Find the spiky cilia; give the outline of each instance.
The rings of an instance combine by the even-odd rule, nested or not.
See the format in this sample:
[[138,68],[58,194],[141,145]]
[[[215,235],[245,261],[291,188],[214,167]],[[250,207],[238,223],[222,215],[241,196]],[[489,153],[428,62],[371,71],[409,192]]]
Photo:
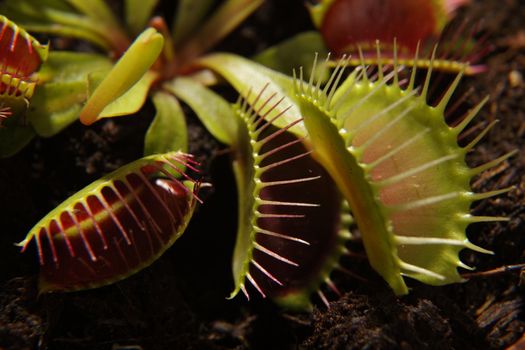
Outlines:
[[432,70],[431,64],[421,90],[415,88],[416,67],[412,69],[410,79],[406,88],[399,76],[400,67],[395,63],[390,73],[385,75],[383,66],[377,66],[377,79],[369,79],[365,65],[354,71],[338,86],[344,76],[345,64],[343,59],[323,89],[311,77],[309,83],[303,82],[301,73],[295,84],[305,125],[308,130],[315,156],[331,175],[349,204],[363,238],[363,242],[371,265],[388,283],[397,295],[409,293],[403,277],[407,276],[431,285],[440,285],[462,281],[457,267],[471,269],[459,259],[459,252],[466,247],[485,254],[490,252],[471,243],[465,234],[466,226],[475,222],[508,220],[506,218],[473,216],[468,212],[472,202],[500,194],[510,190],[505,189],[484,193],[473,193],[469,185],[472,177],[510,157],[513,152],[504,155],[486,164],[470,169],[465,162],[465,155],[495,123],[490,125],[465,147],[458,146],[457,137],[482,108],[486,99],[469,111],[457,126],[448,126],[445,121],[445,108],[461,79],[460,72],[436,106],[429,106],[426,101]]
[[2,125],[3,121],[8,119],[8,118],[12,116],[11,108],[9,106],[3,107],[5,106],[0,106],[0,128],[5,126]]
[[263,100],[264,88],[257,95],[240,102],[234,107],[239,118],[238,138],[235,147],[237,155],[233,165],[237,181],[239,205],[239,227],[233,262],[233,272],[236,285],[232,297],[241,290],[249,298],[248,284],[252,286],[264,297],[269,296],[288,308],[301,309],[311,309],[310,295],[319,289],[320,285],[325,282],[331,285],[329,274],[345,249],[343,243],[350,235],[343,225],[348,218],[341,214],[341,198],[335,185],[321,166],[313,158],[300,139],[286,130],[303,121],[300,117],[286,127],[279,129],[271,124],[287,113],[286,109],[272,118],[268,117],[281,102],[274,94]]
[[20,244],[24,252],[31,241],[35,241],[41,269],[39,286],[40,292],[55,291],[68,291],[98,287],[123,279],[149,265],[177,240],[184,231],[192,215],[196,203],[199,184],[184,172],[185,167],[195,169],[195,162],[191,156],[178,152],[172,152],[145,157],[128,164],[92,183],[66,200],[36,224]]

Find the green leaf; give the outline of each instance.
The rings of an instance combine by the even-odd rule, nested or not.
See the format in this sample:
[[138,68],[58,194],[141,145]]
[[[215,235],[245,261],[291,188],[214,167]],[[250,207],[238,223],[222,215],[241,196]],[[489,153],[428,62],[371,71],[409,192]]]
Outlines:
[[48,60],[44,63],[38,74],[38,79],[41,84],[50,83],[67,82],[83,80],[87,82],[87,77],[89,73],[96,72],[107,72],[112,68],[113,64],[107,57],[97,54],[75,52],[59,51],[50,52]]
[[[260,92],[259,104],[266,100],[272,96],[281,96],[284,101],[274,108],[270,108],[271,103],[260,112],[263,113],[270,109],[270,113],[267,119],[270,120],[286,110],[288,111],[282,116],[276,119],[273,124],[281,128],[288,126],[293,122],[301,115],[298,105],[298,99],[294,92],[293,83],[293,79],[247,59],[233,54],[220,53],[206,56],[199,60],[199,64],[212,70],[224,77],[239,93],[248,103],[253,104],[257,97],[253,91]],[[306,136],[307,133],[303,123],[299,123],[291,127],[289,131],[299,136]]]
[[55,35],[65,37],[71,37],[89,41],[105,50],[115,50],[122,53],[129,44],[129,40],[121,28],[117,20],[102,0],[88,1],[78,0],[45,1],[31,0],[21,0],[14,2],[10,1],[0,7],[0,13],[4,14],[18,23],[28,31]]
[[73,37],[89,41],[105,49],[111,48],[111,38],[114,34],[114,30],[110,30],[106,25],[84,15],[80,14],[63,1],[44,1],[40,2],[35,0],[21,0],[16,2],[9,2],[0,9],[7,16],[29,31],[34,32],[51,34],[66,37]]
[[47,137],[55,135],[77,119],[81,109],[88,96],[88,76],[96,72],[103,74],[107,73],[112,67],[111,61],[102,55],[70,52],[51,52],[48,61],[43,65],[41,70],[38,74],[38,79],[41,83],[35,91],[28,113],[27,118],[39,135]]
[[[129,115],[138,112],[144,104],[146,100],[151,86],[155,81],[157,77],[157,72],[149,71],[144,74],[144,76],[123,94],[112,101],[99,113],[97,119],[106,118]],[[94,73],[89,76],[89,96],[92,96],[105,77],[106,74],[102,73]]]
[[[63,0],[20,0],[16,1],[5,1],[0,4],[0,10],[2,14],[17,22],[21,19],[38,19],[38,11],[39,11],[45,8],[53,9],[62,11],[74,13],[74,10]],[[45,20],[45,18],[40,18],[41,20]]]
[[79,11],[92,18],[96,20],[107,24],[110,26],[118,27],[119,23],[112,11],[104,0],[68,0],[66,1]]
[[200,24],[205,16],[209,11],[214,0],[179,0],[176,15],[173,25],[173,37],[175,44],[179,44],[194,32],[196,27]]
[[142,31],[147,25],[148,21],[151,17],[154,10],[158,3],[158,0],[125,0],[125,13],[126,23],[132,34],[136,35]]
[[[148,28],[137,38],[93,93],[82,110],[80,118],[82,122],[87,125],[91,124],[99,119],[101,114],[108,105],[123,95],[128,91],[142,79],[142,85],[146,82],[151,83],[152,75],[144,77],[146,73],[156,60],[160,54],[162,50],[164,42],[163,36],[153,28]],[[107,117],[109,112],[105,111]],[[112,108],[111,113],[115,113]]]
[[[316,53],[321,57],[326,57],[328,53],[322,38],[318,32],[314,31],[309,31],[297,35],[287,40],[269,48],[255,56],[253,60],[270,68],[281,72],[285,74],[291,74],[294,68],[303,67],[305,72],[310,72],[312,68],[313,59],[313,54]],[[329,73],[327,65],[318,64],[317,69],[316,76],[320,76],[327,77]]]
[[173,93],[191,107],[209,132],[217,139],[221,142],[230,145],[234,144],[237,138],[238,120],[229,103],[212,91],[198,83],[188,78],[178,78],[170,82],[165,84],[164,88]]
[[76,28],[71,26],[67,26],[59,24],[45,24],[25,23],[21,23],[28,31],[36,33],[41,33],[63,37],[74,38],[84,40],[89,42],[93,44],[106,51],[108,51],[111,49],[111,45],[105,39],[101,37],[97,34],[82,28]]
[[187,41],[181,49],[180,57],[183,62],[191,61],[205,52],[215,45],[232,31],[259,7],[263,2],[263,0],[227,0],[197,32],[191,35],[191,39]]
[[87,98],[87,83],[84,81],[69,81],[71,82],[53,83],[47,84],[38,88],[32,100],[28,115],[28,119],[39,136],[50,137],[58,133],[78,119],[82,104]]
[[159,153],[163,153],[173,151],[178,151],[187,152],[188,142],[187,128],[184,113],[176,98],[170,94],[163,92],[157,92],[153,97],[153,102],[156,108],[157,113],[146,134],[144,154],[145,156]]

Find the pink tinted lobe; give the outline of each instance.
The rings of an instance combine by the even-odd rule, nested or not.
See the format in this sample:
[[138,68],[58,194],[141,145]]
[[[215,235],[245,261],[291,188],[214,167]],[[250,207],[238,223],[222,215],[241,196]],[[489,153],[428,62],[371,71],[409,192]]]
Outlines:
[[21,78],[26,78],[38,69],[42,62],[38,53],[33,47],[30,38],[20,35],[18,28],[15,27],[4,22],[5,23],[0,23],[0,52],[2,59],[2,72],[9,71],[14,77]]
[[321,32],[328,47],[338,55],[355,49],[358,44],[366,49],[373,48],[377,39],[384,43],[393,43],[394,38],[397,38],[398,46],[405,48],[412,52],[415,51],[418,41],[424,41],[434,35],[436,30],[436,16],[431,1],[412,0],[335,0],[326,13],[321,28]]
[[126,175],[126,180],[113,181],[113,188],[106,185],[99,194],[89,196],[86,201],[87,205],[79,202],[74,205],[74,210],[60,214],[60,221],[50,225],[48,229],[42,229],[37,237],[41,244],[41,279],[43,289],[62,290],[73,290],[102,285],[125,277],[150,263],[164,250],[178,228],[184,221],[183,216],[187,214],[191,205],[191,195],[185,190],[180,182],[167,179],[158,179],[146,177],[149,169],[143,169],[143,173]]
[[[28,81],[30,76],[39,68],[42,62],[41,58],[38,53],[32,45],[32,42],[29,36],[25,36],[20,34],[18,27],[9,23],[5,18],[0,24],[0,74],[7,74],[12,78],[16,78],[22,81]],[[2,82],[0,85],[0,93],[7,93],[13,95],[19,95],[19,91],[13,91],[14,87],[8,83]]]

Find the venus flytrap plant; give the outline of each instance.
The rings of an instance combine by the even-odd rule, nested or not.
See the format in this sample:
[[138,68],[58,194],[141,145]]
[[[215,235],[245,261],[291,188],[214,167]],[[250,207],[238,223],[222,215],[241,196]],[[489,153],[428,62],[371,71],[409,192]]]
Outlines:
[[[471,193],[469,181],[478,173],[507,159],[511,153],[472,170],[465,164],[464,156],[493,124],[462,149],[456,139],[482,106],[475,107],[458,125],[451,127],[445,123],[446,106],[461,79],[460,73],[435,107],[426,102],[433,68],[443,68],[436,60],[406,59],[407,66],[414,66],[407,85],[395,42],[391,60],[386,62],[378,44],[375,57],[360,57],[361,67],[345,77],[345,60],[337,66],[323,88],[322,71],[314,60],[310,82],[303,82],[302,71],[295,79],[236,55],[202,53],[220,39],[262,2],[257,0],[227,0],[207,24],[200,26],[211,1],[201,0],[201,11],[189,12],[190,1],[181,1],[173,33],[160,18],[149,19],[157,1],[145,1],[146,13],[136,14],[137,1],[126,0],[126,26],[119,25],[104,1],[46,0],[37,6],[45,15],[41,20],[34,16],[34,0],[23,0],[5,6],[28,21],[27,25],[36,30],[86,39],[104,49],[118,62],[100,54],[54,53],[40,73],[43,83],[28,114],[32,126],[40,135],[51,136],[79,117],[87,126],[102,118],[134,114],[150,95],[157,113],[145,136],[145,158],[129,164],[86,187],[53,210],[33,228],[21,244],[24,251],[35,240],[41,269],[40,291],[91,289],[126,277],[155,261],[184,231],[194,210],[199,184],[186,175],[185,169],[196,170],[192,158],[179,152],[188,150],[185,120],[179,99],[191,108],[214,137],[230,147],[238,194],[238,233],[233,259],[234,286],[230,298],[242,291],[249,298],[252,289],[290,309],[311,309],[310,295],[316,292],[327,305],[327,298],[320,289],[323,284],[338,292],[330,277],[346,250],[345,245],[351,234],[347,231],[355,216],[371,265],[384,277],[396,294],[407,294],[405,275],[436,286],[463,280],[456,268],[470,268],[459,260],[459,251],[466,248],[488,253],[468,241],[464,230],[472,222],[505,220],[501,218],[469,216],[471,202],[504,193],[507,189],[480,194]],[[242,97],[234,107],[206,86],[199,73],[209,70],[225,79]],[[99,17],[107,28],[120,27],[116,36],[108,36],[86,25]],[[427,65],[428,71],[421,90],[415,88],[417,67]],[[366,60],[373,65],[378,78],[368,78]],[[127,33],[136,35],[149,23],[149,27],[132,42]],[[269,52],[263,60],[272,61],[275,53]],[[391,72],[386,75],[385,63],[391,64]],[[78,31],[72,23],[76,20],[82,23]],[[470,69],[460,64],[451,70]],[[60,32],[51,25],[58,20]],[[194,37],[187,34],[198,29]]]
[[[505,220],[505,218],[469,217],[469,207],[473,201],[504,193],[507,189],[481,194],[470,193],[469,181],[474,175],[502,161],[512,154],[506,155],[482,167],[469,169],[462,158],[490,128],[493,124],[464,148],[457,146],[457,137],[482,106],[478,106],[455,128],[448,127],[445,121],[445,108],[460,80],[462,74],[458,75],[452,85],[436,107],[428,105],[427,98],[434,61],[429,62],[426,78],[421,92],[415,88],[416,70],[421,65],[416,56],[407,87],[396,60],[391,73],[386,74],[379,58],[376,80],[368,79],[364,63],[338,87],[344,73],[342,66],[337,67],[326,85],[321,90],[321,81],[312,78],[308,83],[296,78],[295,83],[287,78],[252,64],[242,64],[243,73],[234,70],[239,58],[222,54],[202,58],[200,63],[217,71],[239,90],[243,85],[242,76],[249,70],[253,86],[261,86],[266,75],[274,84],[263,85],[258,95],[244,94],[245,105],[243,114],[263,116],[273,124],[301,138],[305,136],[303,127],[308,128],[308,137],[303,141],[314,150],[313,156],[326,168],[348,201],[357,220],[371,264],[387,281],[397,294],[406,294],[408,290],[401,276],[409,276],[429,284],[438,285],[462,281],[457,267],[470,268],[459,260],[459,251],[466,248],[488,253],[469,242],[465,233],[466,226],[471,222]],[[234,275],[237,281],[237,292],[248,281],[263,295],[270,295],[287,307],[307,309],[310,292],[318,288],[321,280],[325,280],[337,265],[344,241],[328,249],[324,257],[317,260],[317,266],[325,264],[326,269],[312,278],[299,277],[294,283],[311,283],[317,287],[286,297],[276,296],[261,286],[260,279],[252,277],[258,267],[250,259],[250,251],[256,251],[258,226],[252,223],[257,214],[242,213],[253,205],[246,204],[239,214],[241,228],[244,217],[253,219],[243,232],[239,232],[237,247],[243,247],[234,262]],[[240,203],[256,203],[258,192],[249,183],[258,183],[256,172],[244,169],[245,173],[237,169],[237,179]],[[240,153],[249,159],[236,165],[249,169],[259,155],[257,150],[248,148],[250,152]],[[294,261],[285,257],[294,250],[282,251],[275,259],[293,266]],[[277,95],[291,107],[269,104]],[[298,109],[305,119],[304,124],[290,118]],[[346,130],[351,130],[360,144],[354,155],[351,145],[354,135]],[[275,278],[275,269],[265,268],[267,279]],[[239,137],[254,141],[258,138],[249,133],[250,137]],[[401,163],[409,168],[404,172]],[[258,213],[255,205],[251,213]],[[321,208],[327,203],[319,202]],[[378,44],[378,59],[381,54]],[[312,70],[317,71],[315,62]],[[389,178],[383,182],[381,177]]]
[[[470,205],[473,201],[504,193],[507,189],[484,194],[471,194],[469,184],[471,177],[510,156],[506,155],[483,167],[469,171],[462,158],[489,129],[493,124],[464,149],[457,146],[457,137],[481,106],[472,111],[460,125],[440,138],[447,128],[445,121],[445,108],[460,80],[460,73],[437,107],[428,106],[427,98],[434,61],[429,61],[427,74],[421,93],[415,86],[417,67],[422,65],[417,57],[412,59],[414,68],[409,78],[407,87],[396,59],[392,73],[386,76],[380,59],[382,55],[378,45],[378,57],[377,80],[370,80],[365,73],[368,68],[364,63],[337,88],[345,70],[340,65],[322,90],[321,81],[311,79],[309,83],[302,82],[302,76],[293,83],[287,78],[253,65],[243,64],[244,73],[240,73],[233,68],[239,57],[216,55],[201,58],[200,63],[217,71],[239,90],[243,87],[242,75],[250,70],[251,83],[258,88],[267,76],[274,82],[261,90],[258,96],[244,96],[253,109],[260,101],[267,101],[278,95],[291,106],[285,114],[283,108],[262,103],[255,114],[281,116],[277,118],[269,118],[274,125],[283,128],[300,137],[304,136],[304,126],[309,130],[306,144],[314,150],[314,157],[321,162],[334,179],[354,212],[354,206],[362,217],[357,223],[364,236],[363,240],[372,265],[389,283],[397,294],[404,294],[408,291],[401,275],[410,276],[427,283],[438,285],[462,281],[456,267],[468,268],[457,256],[464,247],[487,253],[467,240],[465,230],[469,222],[503,220],[505,218],[475,218],[468,215]],[[336,114],[348,123],[361,123],[359,139],[363,145],[355,155],[348,151],[345,137],[338,134]],[[372,178],[363,173],[360,162],[367,147],[367,157],[374,157],[366,169],[386,169],[404,175],[384,174],[392,184],[375,184]],[[305,118],[304,125],[286,117],[297,112],[296,107]],[[429,148],[417,158],[405,152]],[[404,173],[398,164],[402,164],[415,168]],[[357,118],[345,117],[352,108]],[[326,261],[338,261],[331,252]],[[440,214],[433,218],[428,215],[435,210]],[[443,163],[453,162],[453,166],[443,168]],[[386,202],[386,200],[406,201],[406,203]],[[418,236],[419,230],[431,236]],[[308,303],[296,303],[295,307],[304,306]],[[336,264],[331,263],[326,276]],[[383,147],[379,146],[384,139],[388,141]],[[440,170],[435,176],[429,170]],[[399,190],[398,185],[408,186]],[[441,187],[434,185],[442,181]],[[288,89],[295,89],[295,95]],[[431,134],[434,129],[438,136]]]

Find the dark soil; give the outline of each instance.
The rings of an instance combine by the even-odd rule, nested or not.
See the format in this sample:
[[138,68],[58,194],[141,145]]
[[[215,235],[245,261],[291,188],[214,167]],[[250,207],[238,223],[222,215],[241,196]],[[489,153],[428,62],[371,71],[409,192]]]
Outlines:
[[[196,121],[190,123],[192,150],[203,162],[209,180],[215,185],[185,235],[161,258],[145,270],[119,283],[94,290],[62,294],[37,295],[36,282],[38,269],[33,250],[21,256],[13,243],[19,241],[38,220],[64,199],[93,180],[141,155],[143,135],[151,119],[148,113],[139,117],[104,121],[89,129],[76,123],[52,139],[36,139],[20,154],[0,161],[0,344],[0,349],[288,349],[303,348],[360,349],[504,349],[521,340],[513,349],[525,349],[524,289],[525,277],[517,272],[474,278],[465,283],[443,287],[431,287],[411,282],[411,295],[396,298],[382,280],[374,274],[363,259],[350,259],[352,271],[368,278],[364,282],[348,276],[335,276],[337,284],[346,292],[340,299],[328,293],[332,301],[329,310],[319,302],[312,314],[285,313],[269,301],[257,300],[249,303],[239,297],[231,301],[225,299],[233,285],[230,269],[236,221],[236,194],[228,157]],[[482,124],[497,118],[500,122],[467,158],[473,167],[514,149],[520,150],[517,156],[475,179],[473,186],[477,192],[516,185],[509,194],[477,203],[472,211],[477,215],[501,215],[511,218],[508,223],[480,224],[469,227],[469,237],[475,243],[495,251],[493,256],[465,252],[462,260],[481,271],[511,264],[523,263],[525,259],[525,85],[525,6],[521,0],[477,0],[459,14],[458,19],[482,20],[481,31],[495,48],[482,59],[488,68],[486,73],[465,79],[463,85],[475,88],[467,103],[472,105],[488,94],[491,99],[477,120]],[[311,26],[301,0],[269,1],[219,48],[249,55]]]

